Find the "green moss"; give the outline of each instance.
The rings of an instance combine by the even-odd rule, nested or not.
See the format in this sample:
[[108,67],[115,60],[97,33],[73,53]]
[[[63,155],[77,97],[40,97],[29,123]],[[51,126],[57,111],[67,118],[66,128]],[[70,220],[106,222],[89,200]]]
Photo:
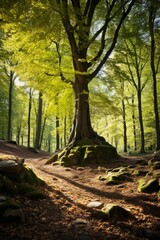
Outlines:
[[1,212],[7,208],[18,209],[22,208],[21,207],[13,198],[5,197],[7,198],[3,201],[0,201],[0,210]]
[[136,176],[144,176],[149,172],[145,170],[141,170],[135,169],[137,170],[134,170],[132,174]]
[[138,187],[138,191],[140,192],[149,193],[158,192],[159,190],[160,189],[158,180],[153,178],[154,179],[150,179],[142,178],[144,179],[140,179]]
[[42,192],[37,190],[29,193],[29,198],[33,200],[37,200],[46,198],[46,195]]
[[44,183],[44,181],[42,179],[38,178],[36,174],[34,173],[32,169],[26,166],[23,166],[22,179],[24,181],[32,185],[32,184],[35,185],[43,185]]
[[18,191],[17,190],[15,183],[5,176],[3,176],[2,181],[2,185],[3,183],[2,187],[2,191],[3,191],[9,194],[14,194]]
[[21,193],[26,194],[30,193],[34,191],[36,191],[35,187],[34,187],[31,185],[27,183],[22,183],[18,185],[18,188]]

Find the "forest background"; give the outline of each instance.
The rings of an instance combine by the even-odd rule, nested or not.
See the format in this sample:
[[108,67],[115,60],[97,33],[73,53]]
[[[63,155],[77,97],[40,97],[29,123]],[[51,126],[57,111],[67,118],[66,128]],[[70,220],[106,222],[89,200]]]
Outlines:
[[[14,141],[18,144],[51,152],[58,150],[66,146],[71,130],[74,112],[74,95],[72,85],[72,81],[74,74],[69,43],[67,39],[61,22],[53,6],[50,1],[24,1],[25,3],[21,4],[14,1],[2,1],[0,4],[0,63],[0,138],[9,141]],[[145,1],[135,1],[131,11],[122,25],[117,43],[112,53],[95,78],[89,83],[90,99],[90,110],[93,128],[98,134],[103,136],[107,141],[117,148],[118,152],[132,152],[136,151],[141,152],[159,150],[160,148],[159,105],[160,97],[159,93],[160,89],[160,75],[159,71],[160,57],[160,1],[143,0]],[[96,14],[91,30],[93,36],[102,28],[103,24],[101,16],[103,9],[101,3],[104,1],[99,1],[100,7]],[[91,58],[102,43],[99,36],[97,36],[92,47],[89,57]],[[112,22],[107,33],[107,42],[111,41],[111,34],[119,19],[115,18]]]

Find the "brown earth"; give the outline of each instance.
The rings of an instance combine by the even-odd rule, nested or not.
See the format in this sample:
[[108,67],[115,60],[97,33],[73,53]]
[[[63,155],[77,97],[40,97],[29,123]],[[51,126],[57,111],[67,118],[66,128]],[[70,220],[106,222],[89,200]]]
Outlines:
[[[28,149],[24,147],[20,147],[14,144],[7,144],[0,140],[0,156],[4,158],[16,155],[21,158],[25,158],[25,163],[33,169],[37,175],[45,180],[46,186],[44,190],[47,194],[47,198],[42,200],[34,201],[22,196],[15,196],[22,206],[26,216],[25,224],[0,224],[0,239],[7,240],[62,240],[111,240],[132,239],[136,240],[145,239],[160,239],[160,205],[156,193],[148,194],[137,192],[138,179],[141,177],[134,176],[131,181],[127,181],[117,185],[108,186],[105,181],[100,181],[97,177],[105,175],[105,169],[102,168],[98,170],[96,166],[92,166],[79,170],[76,166],[71,168],[66,168],[61,166],[45,165],[45,164],[50,155],[43,152],[35,153],[32,149]],[[104,206],[109,203],[117,204],[129,210],[135,218],[125,220],[123,219],[115,219],[102,221],[94,216],[92,210],[87,207],[87,204],[93,200],[97,200],[103,203]],[[106,168],[115,168],[121,166],[131,166],[137,168],[147,168],[147,166],[141,166],[141,160],[148,159],[149,155],[145,157],[129,157],[116,160],[108,161]]]

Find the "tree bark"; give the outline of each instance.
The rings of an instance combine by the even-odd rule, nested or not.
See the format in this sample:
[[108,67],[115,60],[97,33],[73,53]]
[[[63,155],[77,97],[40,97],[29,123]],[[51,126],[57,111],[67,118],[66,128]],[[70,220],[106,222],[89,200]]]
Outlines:
[[136,128],[135,116],[134,103],[134,94],[132,97],[132,117],[133,129],[134,143],[134,149],[136,152],[137,148],[137,143]]
[[137,90],[138,106],[139,120],[140,128],[141,140],[141,144],[140,153],[145,153],[145,146],[144,131],[143,118],[142,113],[142,109],[141,94],[141,90]]
[[7,140],[10,141],[12,140],[12,95],[14,80],[14,74],[11,70],[10,72],[9,79],[9,97],[8,112],[8,129]]
[[28,112],[28,135],[27,142],[27,146],[30,147],[30,137],[31,133],[30,128],[31,115],[32,101],[32,92],[30,87],[29,93],[29,97]]
[[59,129],[59,117],[56,116],[56,150],[59,150],[60,148],[60,142]]
[[154,107],[155,121],[156,139],[156,149],[157,151],[160,150],[160,131],[159,114],[158,105],[157,88],[157,75],[155,65],[155,45],[154,28],[154,22],[156,10],[155,8],[154,1],[151,1],[151,5],[149,9],[149,28],[151,41],[151,45],[150,52],[151,50],[150,64],[152,73],[153,85],[153,89]]
[[35,149],[41,150],[40,149],[40,141],[41,133],[42,117],[42,101],[43,103],[42,98],[42,94],[43,93],[39,92],[38,105],[38,110],[36,122],[36,132],[35,145]]
[[123,133],[124,147],[124,152],[127,152],[127,132],[126,117],[126,113],[124,99],[122,99],[122,107],[123,121]]
[[91,125],[90,117],[89,102],[89,92],[87,78],[86,80],[84,76],[84,80],[83,81],[79,81],[78,77],[75,81],[74,89],[75,93],[75,111],[74,116],[73,125],[70,136],[69,141],[69,143],[73,143],[78,140],[87,139],[98,139],[104,140],[102,137],[98,136],[96,132],[93,129]]

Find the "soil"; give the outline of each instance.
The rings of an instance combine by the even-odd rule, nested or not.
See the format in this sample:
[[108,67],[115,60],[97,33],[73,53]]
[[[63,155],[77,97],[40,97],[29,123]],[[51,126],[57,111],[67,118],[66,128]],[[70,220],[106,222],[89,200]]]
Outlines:
[[[160,239],[160,204],[156,193],[148,194],[137,192],[138,180],[142,177],[134,176],[131,181],[127,181],[117,185],[107,185],[105,181],[100,181],[98,176],[102,176],[106,173],[104,168],[96,168],[99,166],[92,166],[81,168],[75,166],[68,168],[51,164],[46,166],[45,164],[51,155],[44,152],[32,152],[34,150],[0,141],[0,158],[12,158],[12,156],[16,156],[20,158],[25,158],[25,163],[32,168],[37,175],[45,180],[46,186],[42,190],[46,192],[47,196],[45,199],[34,201],[22,196],[14,196],[20,203],[25,213],[26,219],[24,224],[0,224],[0,239],[7,240],[66,240],[116,240],[127,239],[133,240],[146,239]],[[88,203],[96,200],[102,202],[104,206],[109,203],[117,204],[127,209],[133,214],[134,218],[128,219],[114,219],[102,221],[94,216],[92,210],[87,207]],[[127,157],[116,160],[108,161],[106,165],[106,169],[115,168],[121,166],[130,166],[135,168],[147,169],[147,166],[141,165],[141,160],[148,160],[151,156],[145,156],[141,157]]]

